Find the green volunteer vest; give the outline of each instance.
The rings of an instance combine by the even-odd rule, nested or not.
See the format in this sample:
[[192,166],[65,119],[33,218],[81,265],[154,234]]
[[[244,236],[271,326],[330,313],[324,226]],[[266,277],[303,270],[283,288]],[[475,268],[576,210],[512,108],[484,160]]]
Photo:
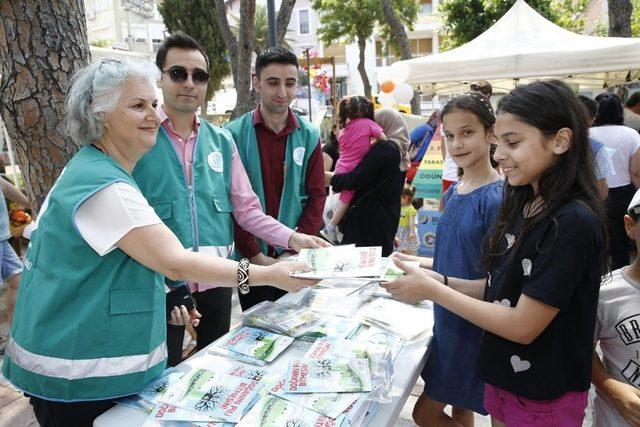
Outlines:
[[[293,130],[287,137],[285,157],[285,168],[284,185],[278,213],[278,221],[292,229],[296,228],[308,198],[305,187],[306,172],[309,158],[318,144],[319,130],[306,120],[296,115],[300,127]],[[265,199],[261,168],[252,111],[229,123],[225,127],[230,130],[236,142],[240,157],[249,177],[253,189],[259,198],[263,212],[265,208]],[[265,242],[259,241],[263,253],[267,254],[267,246]]]
[[3,375],[20,389],[32,395],[51,400],[80,401],[112,398],[140,392],[148,382],[159,375],[166,366],[166,346],[165,293],[161,275],[143,266],[117,248],[101,257],[81,237],[74,223],[75,212],[83,201],[108,185],[120,181],[136,186],[131,177],[113,160],[92,146],[82,148],[67,165],[48,196],[48,203],[41,212],[38,228],[34,232],[26,255],[14,320],[3,366]]
[[164,129],[160,128],[155,146],[140,159],[133,171],[132,175],[142,192],[163,222],[174,232],[184,246],[198,252],[199,246],[231,246],[233,242],[232,204],[230,198],[231,166],[233,147],[231,136],[226,130],[214,126],[202,119],[194,149],[192,185],[190,187],[172,142]]

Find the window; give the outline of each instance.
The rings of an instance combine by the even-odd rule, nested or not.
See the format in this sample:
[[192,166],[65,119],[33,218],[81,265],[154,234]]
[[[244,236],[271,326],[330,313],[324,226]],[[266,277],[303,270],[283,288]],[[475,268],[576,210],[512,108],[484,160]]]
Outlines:
[[323,50],[323,57],[327,58],[334,57],[336,64],[346,63],[346,57],[345,46],[342,44],[330,44],[332,45],[325,46]]
[[421,14],[424,15],[430,15],[433,13],[432,0],[421,0]]
[[432,38],[422,38],[420,39],[410,39],[410,44],[411,52],[413,56],[424,56],[432,53],[433,48],[432,47]]
[[300,10],[299,13],[299,33],[302,34],[309,34],[309,10]]

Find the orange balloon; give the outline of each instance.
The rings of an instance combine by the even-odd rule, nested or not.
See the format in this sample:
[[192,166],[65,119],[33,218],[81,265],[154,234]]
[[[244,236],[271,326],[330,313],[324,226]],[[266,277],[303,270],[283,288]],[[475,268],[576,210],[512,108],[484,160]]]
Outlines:
[[395,88],[395,84],[390,80],[386,80],[381,84],[381,88],[382,92],[389,93],[393,92],[393,91]]

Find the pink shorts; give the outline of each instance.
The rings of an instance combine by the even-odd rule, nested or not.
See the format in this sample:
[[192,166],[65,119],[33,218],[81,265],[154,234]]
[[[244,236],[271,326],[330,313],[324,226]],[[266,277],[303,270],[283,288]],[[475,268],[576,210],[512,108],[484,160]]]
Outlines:
[[582,427],[588,400],[588,391],[576,392],[569,392],[556,399],[543,401],[524,398],[485,383],[484,394],[484,406],[487,412],[494,418],[510,427]]

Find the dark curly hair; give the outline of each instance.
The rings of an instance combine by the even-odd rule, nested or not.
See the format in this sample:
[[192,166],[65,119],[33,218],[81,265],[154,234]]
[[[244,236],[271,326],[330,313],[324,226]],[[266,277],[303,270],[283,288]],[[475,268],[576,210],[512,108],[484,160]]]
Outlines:
[[350,97],[346,97],[341,100],[339,104],[339,124],[340,128],[344,128],[346,126],[347,120],[353,120],[359,118],[366,118],[374,121],[374,106],[370,100],[363,96],[352,96]]

